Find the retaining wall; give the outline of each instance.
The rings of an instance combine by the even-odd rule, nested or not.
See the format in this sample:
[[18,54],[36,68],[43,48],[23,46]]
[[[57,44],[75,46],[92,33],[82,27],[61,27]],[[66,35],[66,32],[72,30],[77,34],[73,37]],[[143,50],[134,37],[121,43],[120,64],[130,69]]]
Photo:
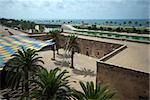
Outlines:
[[128,69],[118,66],[105,63],[100,61],[101,62],[97,62],[97,75],[96,79],[97,83],[105,83],[109,84],[112,88],[115,88],[117,92],[118,100],[149,100],[149,74],[147,73],[145,73]]
[[[77,42],[78,42],[80,49],[80,53],[91,57],[98,58],[98,59],[104,56],[118,48],[122,46],[121,44],[117,44],[104,42],[92,40],[82,39],[83,38],[78,38]],[[63,47],[67,44],[64,43],[66,43],[68,39],[67,38],[69,37],[64,36],[63,37],[60,42],[61,47]]]

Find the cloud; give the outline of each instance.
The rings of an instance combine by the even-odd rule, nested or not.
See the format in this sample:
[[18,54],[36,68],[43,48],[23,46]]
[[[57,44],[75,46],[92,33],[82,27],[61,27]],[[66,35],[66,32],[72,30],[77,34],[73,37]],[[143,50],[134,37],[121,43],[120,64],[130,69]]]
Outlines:
[[16,3],[15,2],[14,0],[0,0],[0,5],[1,7],[5,7]]
[[149,4],[149,0],[0,0],[0,13],[1,13],[0,17],[3,16],[8,16],[15,15],[13,16],[23,17],[27,16],[32,17],[47,17],[51,16],[56,17],[62,17],[69,18],[67,17],[73,18],[74,16],[80,18],[80,17],[85,18],[89,17],[90,18],[105,18],[110,17],[115,18],[120,17],[129,18],[139,17],[139,18],[143,17],[145,18]]
[[150,0],[0,0],[0,5],[3,6],[9,6],[16,5],[20,5],[24,7],[44,7],[42,6],[46,7],[44,6],[48,7],[52,5],[58,6],[60,8],[64,8],[65,6],[65,4],[76,5],[83,3],[82,4],[82,5],[86,5],[97,4],[101,4],[106,3],[104,4],[111,3],[119,3],[124,4],[129,3],[127,4],[131,3],[143,5],[148,5],[149,1]]

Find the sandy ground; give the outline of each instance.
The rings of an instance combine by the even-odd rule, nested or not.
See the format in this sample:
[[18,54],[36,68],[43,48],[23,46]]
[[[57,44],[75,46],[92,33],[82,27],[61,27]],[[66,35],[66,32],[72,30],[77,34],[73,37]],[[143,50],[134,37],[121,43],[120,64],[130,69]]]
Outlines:
[[69,75],[71,76],[70,79],[71,86],[75,88],[80,90],[81,89],[78,83],[78,81],[82,81],[84,82],[89,81],[93,81],[95,84],[96,80],[96,63],[97,59],[93,58],[80,54],[78,54],[76,53],[74,57],[74,65],[75,69],[73,69],[69,68],[70,64],[69,64],[71,60],[69,55],[65,53],[65,51],[61,49],[59,55],[56,54],[56,59],[57,60],[53,61],[51,59],[53,56],[53,51],[50,50],[46,51],[41,51],[37,54],[39,54],[39,56],[43,57],[43,61],[45,62],[43,66],[49,70],[58,67],[62,69],[67,69],[65,70],[69,71]]
[[[77,38],[82,38],[91,40],[95,40],[98,41],[111,43],[122,44],[127,46],[128,47],[111,58],[104,62],[109,63],[115,65],[121,66],[125,68],[131,69],[143,72],[150,73],[150,58],[149,60],[150,54],[150,44],[142,43],[133,42],[127,41],[116,40],[103,38],[94,37],[79,35],[75,34],[79,37]],[[66,35],[70,35],[67,33],[62,33],[62,34]]]

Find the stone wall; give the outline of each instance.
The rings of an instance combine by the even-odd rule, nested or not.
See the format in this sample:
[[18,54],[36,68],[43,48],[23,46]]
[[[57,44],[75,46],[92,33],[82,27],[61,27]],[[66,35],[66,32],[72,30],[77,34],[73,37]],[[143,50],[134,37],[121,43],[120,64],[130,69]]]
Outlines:
[[[91,57],[98,58],[98,59],[113,51],[123,45],[111,43],[102,42],[93,40],[89,40],[80,38],[78,38],[78,41],[80,49],[80,53],[86,55],[87,55]],[[33,35],[32,37],[32,35],[28,37],[40,40],[48,40],[52,38],[48,35],[38,35],[40,36]],[[64,47],[67,41],[68,41],[68,37],[62,35],[62,38],[60,40],[60,46],[63,47]]]
[[148,99],[149,95],[149,74],[147,73],[140,72],[129,69],[123,68],[124,67],[120,67],[113,65],[108,64],[101,62],[97,62],[97,75],[96,79],[97,83],[106,83],[110,85],[111,87],[116,89],[118,98],[120,100],[150,100]]
[[[116,49],[120,47],[121,46],[123,45],[111,43],[102,42],[93,40],[89,40],[80,38],[78,38],[78,41],[77,41],[79,45],[80,49],[80,53],[86,55],[90,56],[91,57],[98,58],[98,59],[102,57]],[[61,47],[65,47],[64,46],[68,39],[66,38],[68,37],[63,37],[60,42]]]

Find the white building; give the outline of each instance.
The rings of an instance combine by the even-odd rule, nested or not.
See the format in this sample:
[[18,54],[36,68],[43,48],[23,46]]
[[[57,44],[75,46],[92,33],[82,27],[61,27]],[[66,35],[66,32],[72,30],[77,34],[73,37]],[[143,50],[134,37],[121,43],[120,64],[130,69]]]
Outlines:
[[39,25],[35,25],[35,29],[39,31]]

